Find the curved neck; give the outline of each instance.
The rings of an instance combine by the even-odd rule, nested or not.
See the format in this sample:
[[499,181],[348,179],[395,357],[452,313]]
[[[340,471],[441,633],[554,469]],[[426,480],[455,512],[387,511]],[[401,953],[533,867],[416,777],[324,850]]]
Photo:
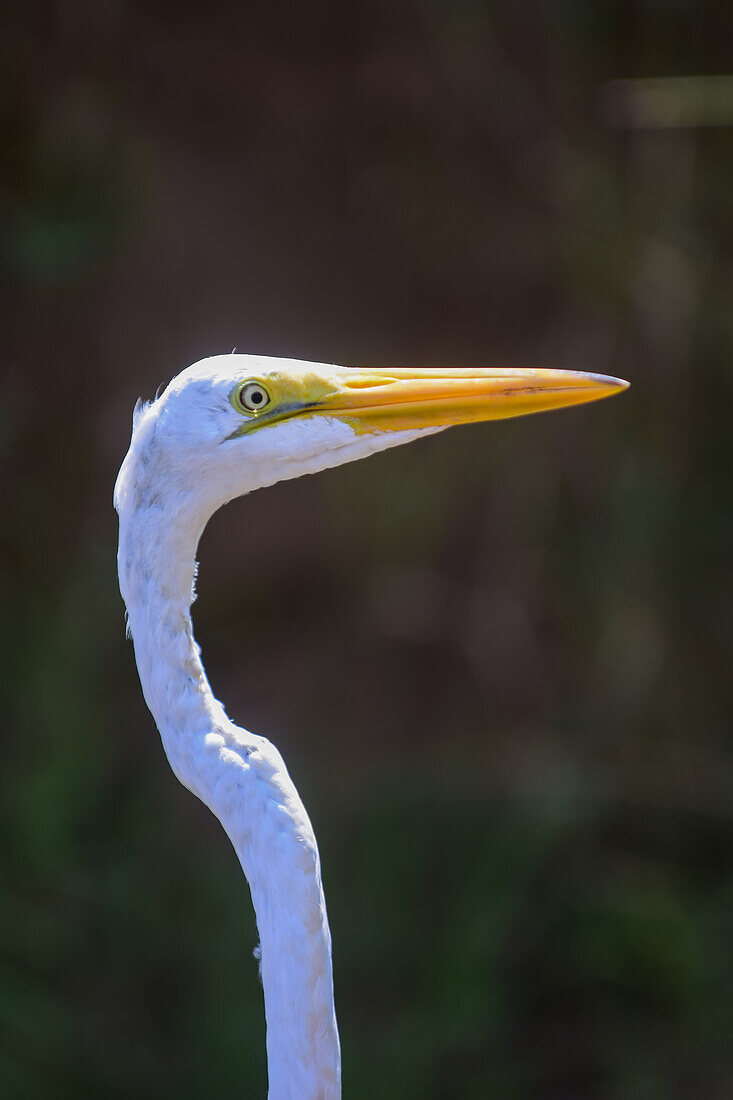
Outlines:
[[194,598],[195,552],[203,525],[180,513],[172,519],[165,508],[157,511],[143,501],[129,513],[121,508],[118,565],[121,591],[126,605],[128,631],[133,641],[137,666],[145,700],[157,724],[169,762],[178,778],[206,802],[205,793],[195,787],[196,777],[190,750],[217,727],[229,723],[223,708],[212,692],[201,661],[199,648],[194,638],[190,610]]
[[120,513],[119,576],[143,692],[158,727],[168,759],[177,777],[217,815],[234,846],[250,886],[260,939],[261,973],[266,1004],[269,1100],[337,1100],[340,1096],[340,1053],[333,999],[331,943],[322,887],[318,850],[310,821],[278,751],[269,742],[233,725],[211,691],[193,634],[190,613],[196,567],[195,551],[205,520],[178,498],[173,512],[139,486],[117,504]]

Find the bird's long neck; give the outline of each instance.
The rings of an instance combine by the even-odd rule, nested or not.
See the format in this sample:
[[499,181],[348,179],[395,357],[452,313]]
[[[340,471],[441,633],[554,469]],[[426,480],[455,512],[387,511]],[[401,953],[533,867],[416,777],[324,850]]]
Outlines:
[[201,798],[219,818],[234,845],[250,886],[260,938],[262,979],[265,999],[270,1100],[337,1100],[340,1096],[340,1054],[333,1000],[330,936],[321,881],[319,856],[311,824],[279,753],[269,742],[233,725],[210,689],[193,634],[190,613],[193,592],[196,547],[206,518],[178,496],[174,512],[139,485],[128,486],[118,503],[120,514],[119,572],[144,695],[160,731],[171,766],[181,782]]

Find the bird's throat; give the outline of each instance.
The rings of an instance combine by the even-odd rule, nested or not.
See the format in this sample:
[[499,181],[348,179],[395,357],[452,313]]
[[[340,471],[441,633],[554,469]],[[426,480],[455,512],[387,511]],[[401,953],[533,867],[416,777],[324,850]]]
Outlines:
[[321,881],[319,856],[311,823],[278,751],[268,741],[235,726],[211,691],[193,633],[189,607],[194,597],[195,551],[205,522],[199,514],[178,504],[175,512],[137,486],[123,482],[116,501],[120,515],[119,576],[143,692],[160,732],[166,753],[177,778],[203,801],[220,820],[234,846],[250,886],[261,944],[261,973],[265,1002],[270,1100],[340,1100],[340,1049],[334,1009],[330,936]]

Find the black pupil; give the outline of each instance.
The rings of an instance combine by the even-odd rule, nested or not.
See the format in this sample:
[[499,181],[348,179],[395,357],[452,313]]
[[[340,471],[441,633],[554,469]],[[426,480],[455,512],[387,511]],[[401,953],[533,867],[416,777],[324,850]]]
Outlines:
[[262,391],[257,390],[253,390],[250,395],[250,400],[253,404],[258,405],[263,401],[264,396]]

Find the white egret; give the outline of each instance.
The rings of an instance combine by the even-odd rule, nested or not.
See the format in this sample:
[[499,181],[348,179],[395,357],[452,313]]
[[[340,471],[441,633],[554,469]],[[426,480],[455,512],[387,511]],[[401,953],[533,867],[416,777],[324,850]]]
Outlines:
[[144,696],[158,727],[167,756],[176,777],[214,812],[230,837],[249,883],[259,934],[266,1020],[269,1100],[336,1100],[340,1095],[340,1049],[334,1006],[330,938],[316,842],[311,824],[278,750],[265,739],[233,724],[210,689],[190,623],[198,541],[209,518],[225,502],[258,488],[348,462],[458,424],[515,416],[595,400],[621,391],[628,383],[599,375],[541,369],[359,369],[236,354],[208,358],[179,373],[156,400],[135,409],[131,443],[118,476],[114,496],[120,522],[119,577]]

